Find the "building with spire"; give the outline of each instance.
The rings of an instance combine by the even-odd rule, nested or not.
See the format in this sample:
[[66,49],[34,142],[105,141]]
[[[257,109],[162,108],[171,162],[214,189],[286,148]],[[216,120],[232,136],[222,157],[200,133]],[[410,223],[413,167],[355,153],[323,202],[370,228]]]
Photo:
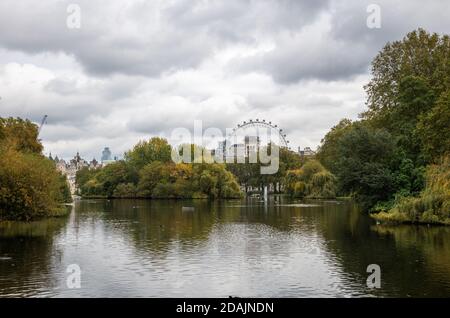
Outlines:
[[59,159],[58,156],[52,157],[51,152],[48,159],[54,161],[56,166],[57,170],[67,177],[67,178],[71,193],[74,194],[77,192],[76,183],[76,172],[84,168],[87,168],[91,170],[102,168],[102,164],[98,162],[95,158],[89,162],[80,156],[79,151],[73,158],[67,162],[63,159]]

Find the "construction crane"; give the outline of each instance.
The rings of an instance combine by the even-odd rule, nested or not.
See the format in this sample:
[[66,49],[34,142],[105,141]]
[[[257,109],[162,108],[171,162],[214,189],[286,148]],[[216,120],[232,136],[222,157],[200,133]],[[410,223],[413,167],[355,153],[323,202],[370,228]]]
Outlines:
[[46,122],[48,116],[46,115],[44,115],[44,116],[39,127],[38,132],[38,137],[40,133],[42,129],[42,128]]

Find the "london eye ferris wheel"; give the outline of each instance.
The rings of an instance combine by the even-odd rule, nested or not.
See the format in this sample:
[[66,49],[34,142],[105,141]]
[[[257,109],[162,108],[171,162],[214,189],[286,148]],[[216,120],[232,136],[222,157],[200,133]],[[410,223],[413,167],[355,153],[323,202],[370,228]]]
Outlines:
[[265,139],[265,142],[273,142],[281,147],[285,148],[290,149],[289,145],[289,141],[284,131],[278,125],[264,119],[260,120],[261,119],[251,119],[238,124],[227,137],[228,140],[237,140],[239,137],[252,135],[258,138]]

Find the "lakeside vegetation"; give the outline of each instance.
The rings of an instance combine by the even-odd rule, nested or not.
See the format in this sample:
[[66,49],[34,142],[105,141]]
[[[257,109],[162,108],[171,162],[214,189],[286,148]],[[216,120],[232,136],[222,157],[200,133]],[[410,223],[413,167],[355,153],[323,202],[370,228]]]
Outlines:
[[337,191],[339,195],[351,195],[379,221],[448,224],[450,216],[449,162],[450,140],[450,39],[448,35],[429,34],[424,30],[420,29],[410,33],[402,40],[387,44],[372,62],[372,79],[366,86],[368,110],[362,114],[360,120],[354,121],[343,119],[327,133],[322,141],[317,157],[337,178]]
[[11,118],[0,118],[0,221],[7,220],[18,220],[25,221],[50,216],[58,216],[64,214],[67,210],[63,203],[71,202],[71,197],[66,178],[57,171],[54,163],[42,155],[42,146],[38,139],[38,130],[36,125],[27,120]]
[[414,223],[443,224],[450,225],[450,160],[447,156],[438,164],[431,165],[427,167],[426,178],[426,185],[423,191],[416,197],[400,197],[395,203],[392,209],[387,212],[381,212],[372,216],[379,221],[409,222]]
[[199,164],[174,163],[171,158],[172,146],[164,139],[155,137],[147,141],[141,141],[131,150],[125,154],[125,159],[108,165],[99,170],[90,170],[86,168],[78,171],[76,180],[82,196],[90,197],[127,198],[176,199],[205,198],[238,198],[242,196],[240,188],[234,175],[226,169],[224,164],[199,163]]
[[287,173],[285,179],[285,189],[286,193],[293,197],[318,198],[336,198],[336,177],[326,169],[316,160],[308,160],[300,169],[290,170]]
[[[76,180],[80,195],[84,197],[129,198],[164,199],[216,199],[241,198],[249,188],[262,190],[265,186],[271,185],[275,192],[286,192],[293,197],[336,198],[335,187],[336,178],[317,161],[313,160],[308,160],[285,148],[279,148],[278,171],[274,174],[260,174],[261,163],[223,163],[211,163],[207,156],[198,163],[174,163],[171,158],[171,154],[174,150],[164,138],[154,137],[147,141],[141,141],[131,150],[125,153],[124,159],[108,165],[98,170],[92,170],[85,168],[77,172]],[[192,155],[202,153],[198,145],[190,145]],[[299,184],[306,186],[304,191],[298,191]]]

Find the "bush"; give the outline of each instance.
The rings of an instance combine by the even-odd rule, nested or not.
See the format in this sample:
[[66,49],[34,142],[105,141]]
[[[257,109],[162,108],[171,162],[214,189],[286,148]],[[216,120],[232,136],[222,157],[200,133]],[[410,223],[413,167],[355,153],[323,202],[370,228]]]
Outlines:
[[285,187],[288,194],[294,197],[328,198],[336,198],[336,177],[322,166],[317,160],[308,160],[301,169],[287,171],[285,181]]
[[385,213],[373,214],[374,218],[382,221],[393,220],[400,222],[425,223],[433,223],[450,224],[450,157],[447,156],[442,159],[440,163],[436,165],[432,165],[427,168],[426,179],[426,187],[418,197],[405,197],[398,199],[393,208]]
[[39,154],[19,152],[13,149],[7,149],[0,155],[0,219],[5,220],[21,220],[28,221],[32,219],[48,216],[54,216],[63,214],[67,209],[60,204],[70,200],[70,194],[65,178],[60,175],[56,170],[53,162]]
[[118,198],[132,198],[136,197],[137,191],[136,187],[134,184],[130,183],[122,183],[118,185],[117,185],[114,191],[113,196],[113,197]]

